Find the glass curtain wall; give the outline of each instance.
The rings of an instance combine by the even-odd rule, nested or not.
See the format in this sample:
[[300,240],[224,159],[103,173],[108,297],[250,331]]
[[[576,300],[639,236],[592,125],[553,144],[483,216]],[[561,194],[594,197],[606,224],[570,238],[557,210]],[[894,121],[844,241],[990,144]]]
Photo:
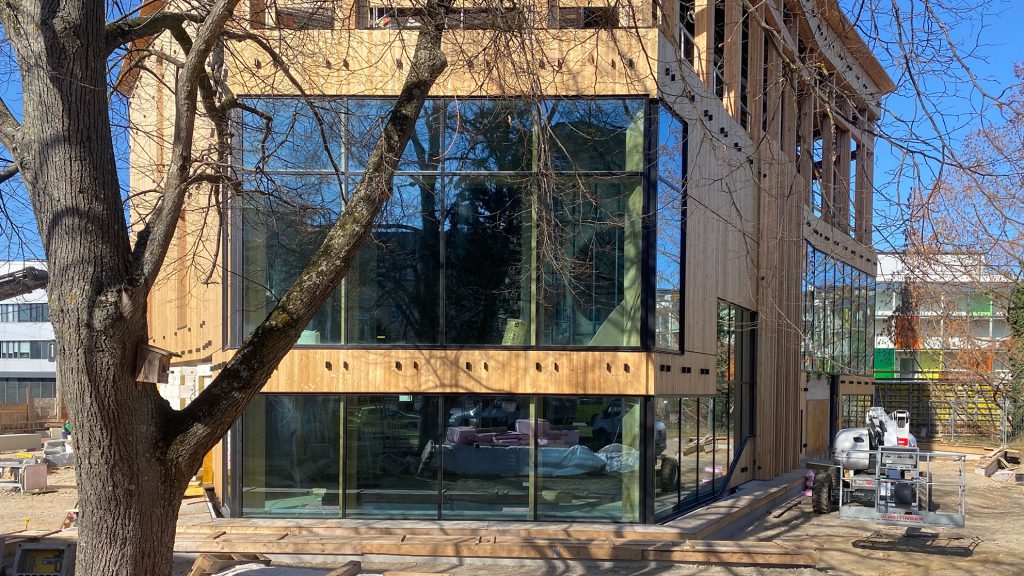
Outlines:
[[687,142],[687,125],[662,104],[659,110],[657,152],[657,215],[655,334],[655,347],[661,350],[682,351],[682,304],[684,279],[683,260],[685,240],[685,219],[686,201],[685,186]]
[[[505,395],[303,395],[267,394],[258,396],[246,412],[241,423],[241,514],[251,516],[552,520],[565,518],[611,522],[639,522],[645,518],[640,477],[645,438],[643,421],[644,399],[637,397],[578,397]],[[678,429],[672,440],[679,450],[678,416],[658,419],[654,443],[659,453],[667,448],[666,418]],[[678,492],[678,464],[673,481]],[[692,474],[687,485],[696,483]]]
[[724,487],[733,464],[739,456],[743,440],[754,435],[756,316],[751,310],[725,302],[719,302],[718,313],[716,392],[715,396],[702,398],[668,397],[655,398],[654,447],[655,519],[664,519],[717,496]]
[[241,485],[241,506],[243,514],[278,515],[302,517],[336,516],[340,514],[340,490],[342,475],[341,454],[341,421],[343,401],[339,396],[261,395],[256,397],[245,413],[242,428],[244,452]]
[[[642,235],[645,99],[566,99],[532,102],[505,100],[429,100],[401,159],[392,194],[344,282],[302,335],[298,344],[588,346],[635,347],[640,345],[640,268]],[[236,343],[267,315],[319,246],[358,184],[393,103],[389,100],[264,98],[245,101],[257,112],[240,114],[237,161],[246,190],[239,202],[235,259],[241,286],[234,292],[239,308],[233,334]],[[679,180],[667,172],[666,181]]]
[[818,250],[808,243],[806,247],[806,267],[803,282],[804,369],[808,372],[824,374],[850,373],[865,374],[873,369],[874,315],[875,281],[873,276]]

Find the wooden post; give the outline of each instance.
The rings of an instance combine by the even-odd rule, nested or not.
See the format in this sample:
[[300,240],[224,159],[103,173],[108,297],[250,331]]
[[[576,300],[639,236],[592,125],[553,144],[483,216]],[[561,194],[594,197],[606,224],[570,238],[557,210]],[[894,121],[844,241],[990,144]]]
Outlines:
[[724,64],[723,77],[725,85],[723,90],[725,107],[734,120],[740,121],[741,112],[740,89],[742,64],[741,59],[742,50],[741,43],[741,17],[742,13],[741,6],[742,0],[725,0],[725,44],[723,52]]
[[706,86],[711,87],[713,82],[714,0],[695,0],[694,70]]

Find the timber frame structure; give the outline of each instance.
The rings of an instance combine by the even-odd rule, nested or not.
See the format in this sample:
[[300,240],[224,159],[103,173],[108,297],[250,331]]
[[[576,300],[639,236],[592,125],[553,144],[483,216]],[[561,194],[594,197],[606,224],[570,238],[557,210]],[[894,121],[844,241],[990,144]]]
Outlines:
[[[637,99],[645,159],[636,176],[643,182],[638,224],[639,318],[634,339],[590,345],[547,345],[530,322],[531,337],[481,344],[407,343],[325,342],[322,330],[286,355],[261,397],[340,398],[340,430],[361,430],[365,440],[371,416],[387,431],[399,416],[411,422],[431,403],[437,403],[440,426],[486,429],[478,420],[454,420],[460,399],[480,394],[495,406],[518,397],[534,464],[525,475],[527,519],[544,519],[544,505],[583,506],[579,497],[539,487],[542,419],[551,415],[552,398],[606,398],[601,412],[577,426],[583,403],[563,423],[564,433],[596,436],[602,418],[619,397],[617,427],[631,422],[626,405],[637,407],[636,436],[622,431],[610,439],[636,446],[640,461],[635,478],[624,468],[613,521],[652,522],[675,516],[747,480],[772,478],[794,468],[829,437],[837,394],[870,394],[874,385],[862,370],[846,365],[827,370],[837,379],[831,390],[816,394],[806,359],[803,279],[809,247],[870,276],[877,265],[871,245],[874,133],[881,98],[895,87],[834,0],[617,0],[528,1],[533,23],[521,58],[494,44],[496,31],[467,24],[474,4],[466,0],[461,22],[444,33],[450,66],[431,93],[451,109],[451,101],[492,98]],[[410,0],[249,1],[238,6],[236,28],[242,32],[216,53],[211,68],[239,98],[386,98],[397,94],[413,45],[415,4]],[[198,184],[189,197],[167,263],[149,301],[150,343],[176,353],[165,394],[177,408],[193,397],[232,354],[244,330],[242,301],[252,297],[240,263],[248,255],[241,203],[224,189]],[[274,486],[269,463],[248,478],[246,458],[270,460],[271,440],[252,441],[254,429],[282,416],[267,409],[239,425],[208,459],[207,476],[231,515],[346,514],[374,507],[368,465],[354,455],[361,439],[322,441],[334,455],[303,451],[290,458],[337,458],[338,497],[325,499],[322,485]],[[159,59],[125,76],[133,129],[131,191],[155,190],[165,172],[173,115],[173,66]],[[684,126],[680,170],[678,284],[663,291],[653,279],[660,260],[658,216],[657,118]],[[724,454],[725,461],[696,463],[695,498],[685,500],[685,480],[676,479],[677,500],[660,506],[657,494],[672,492],[658,478],[667,464],[654,443],[665,423],[678,460],[694,453]],[[419,444],[400,455],[375,453],[375,473],[405,474],[407,464],[386,462],[416,457],[419,470],[436,464]],[[750,334],[747,369],[723,349],[723,316]],[[708,422],[727,413],[729,431],[686,432],[687,398]],[[660,298],[676,303],[676,324],[663,347],[658,327]],[[746,372],[723,409],[703,402],[716,396],[734,371]],[[264,38],[290,67],[282,70],[259,44],[238,39],[243,32]],[[444,519],[451,494],[466,492],[437,482],[437,514]],[[157,37],[148,49],[174,54],[172,43]],[[151,208],[144,193],[133,204],[134,214],[143,215]],[[534,297],[532,321],[544,317]],[[445,442],[443,431],[435,431],[432,445]],[[630,243],[628,221],[621,242]],[[388,398],[371,405],[364,398]]]

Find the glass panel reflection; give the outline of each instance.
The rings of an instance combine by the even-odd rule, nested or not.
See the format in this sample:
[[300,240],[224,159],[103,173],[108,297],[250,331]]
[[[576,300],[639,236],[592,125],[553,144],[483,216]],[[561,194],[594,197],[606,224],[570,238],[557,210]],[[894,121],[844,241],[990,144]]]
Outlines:
[[[348,150],[348,171],[363,171],[376,144],[390,116],[395,101],[386,99],[348,99],[348,121],[346,125],[345,137]],[[445,106],[444,100],[428,100],[416,121],[411,139],[399,161],[398,170],[405,171],[435,172],[440,164],[442,129],[442,112]]]
[[696,501],[700,480],[700,456],[705,444],[700,427],[700,400],[696,398],[683,398],[681,402],[681,439],[683,443],[680,465],[680,502]]
[[439,343],[440,251],[438,178],[434,177],[415,177],[399,176],[395,178],[393,194],[384,207],[371,237],[364,242],[346,278],[346,311],[349,342],[386,344],[405,343]]
[[299,516],[340,516],[339,497],[341,482],[341,398],[335,396],[258,395],[245,412],[243,429],[242,514],[259,516],[274,515]]
[[344,124],[344,100],[319,98],[307,101],[286,98],[247,99],[246,104],[262,114],[245,111],[240,112],[241,123],[240,154],[242,164],[248,168],[258,168],[262,171],[333,171],[335,166],[340,170],[343,165],[342,128]]
[[643,169],[643,99],[565,99],[546,101],[544,107],[545,115],[541,130],[545,132],[551,167],[557,171],[638,171]]
[[[322,242],[338,217],[340,206],[340,196],[337,183],[331,175],[254,175],[244,183],[248,191],[242,209],[242,248],[243,334],[247,334],[263,321],[277,302],[291,286]],[[341,292],[340,288],[335,291],[300,336],[297,344],[341,343]]]
[[533,439],[529,396],[494,396],[466,395],[443,397],[443,412],[446,422],[444,439],[431,462],[442,469],[443,483],[441,507],[443,518],[493,518],[530,519],[530,471],[532,464],[531,446]]
[[439,435],[438,396],[400,395],[360,395],[349,397],[347,410],[345,487],[347,516],[390,517],[437,517],[438,474],[431,460]]
[[654,442],[655,464],[654,474],[655,480],[655,518],[665,517],[678,504],[681,474],[680,462],[684,444],[681,434],[682,426],[681,399],[677,397],[669,398],[654,398],[656,416]]
[[453,344],[491,344],[524,345],[533,343],[528,337],[530,321],[530,288],[529,261],[525,259],[523,245],[530,247],[530,227],[524,224],[530,217],[523,204],[528,188],[528,180],[523,178],[493,177],[461,177],[448,181],[445,217],[445,311],[445,342]]
[[640,456],[642,403],[640,398],[576,397],[543,397],[539,399],[541,419],[537,422],[538,465],[537,474],[537,519],[566,518],[604,520],[618,522],[637,522],[641,518],[640,477]]
[[446,160],[445,169],[449,171],[528,171],[532,169],[531,145],[533,138],[533,123],[529,102],[498,100],[454,100],[448,105],[446,133],[448,140],[445,152]]
[[551,239],[546,260],[544,278],[542,344],[578,346],[638,346],[640,317],[640,259],[642,195],[640,177],[616,178],[567,178],[560,180],[555,192],[553,218],[540,222],[538,234]]

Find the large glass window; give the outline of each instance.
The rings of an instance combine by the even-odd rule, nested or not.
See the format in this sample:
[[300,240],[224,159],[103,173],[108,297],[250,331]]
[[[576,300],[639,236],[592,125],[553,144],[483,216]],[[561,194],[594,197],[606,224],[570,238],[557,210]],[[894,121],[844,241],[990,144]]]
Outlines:
[[634,397],[545,397],[540,400],[540,413],[546,417],[538,421],[538,519],[589,519],[619,522],[637,522],[642,518],[640,490],[642,400]]
[[643,169],[643,126],[644,112],[643,99],[566,99],[546,101],[544,107],[545,116],[540,128],[544,133],[548,153],[541,155],[541,163],[548,159],[553,170],[565,172],[585,171],[590,172],[604,172],[639,171]]
[[565,178],[557,183],[553,203],[553,216],[546,225],[551,228],[538,234],[548,242],[544,282],[541,344],[576,346],[639,346],[642,185],[639,177],[593,178]]
[[56,398],[56,378],[0,378],[0,404],[16,405],[30,403],[33,399],[46,398]]
[[[243,331],[247,334],[261,322],[294,282],[324,239],[337,218],[340,202],[338,190],[327,175],[303,174],[252,174],[245,184],[249,192],[243,205],[242,257],[243,263]],[[335,290],[328,302],[317,314],[300,337],[298,344],[341,343],[340,290]]]
[[493,172],[527,172],[533,170],[532,147],[534,128],[534,113],[529,103],[517,101],[473,100],[453,100],[448,106],[446,118],[446,132],[445,167],[446,171]]
[[446,396],[443,401],[446,428],[439,455],[434,459],[442,469],[443,486],[441,514],[443,518],[502,518],[527,520],[532,518],[530,506],[532,448],[535,436],[531,408],[533,400],[530,396],[493,396],[468,395],[454,397]]
[[807,371],[829,374],[844,373],[865,374],[871,371],[875,316],[874,303],[874,276],[818,250],[808,243],[805,274],[803,279],[804,301],[804,367]]
[[681,351],[683,264],[685,205],[685,182],[686,124],[662,105],[658,121],[658,148],[657,215],[655,345],[659,350]]
[[524,177],[463,176],[449,180],[444,219],[445,247],[445,342],[457,344],[492,344],[525,345],[534,343],[529,341],[531,280],[529,254],[531,243],[530,214],[524,202],[528,197],[529,179]]
[[655,398],[655,413],[656,417],[654,442],[655,460],[655,515],[657,519],[668,516],[680,502],[681,458],[685,443],[682,435],[683,419],[681,404],[682,399],[677,397]]
[[[636,347],[640,345],[644,132],[646,100],[637,98],[538,100],[428,100],[401,159],[392,194],[342,284],[300,338],[299,344],[597,346]],[[240,114],[238,160],[246,190],[239,204],[233,262],[239,263],[233,339],[237,343],[263,320],[310,259],[342,211],[346,197],[354,191],[391,110],[392,100],[360,98],[315,100],[265,98],[245,101],[254,110]],[[681,277],[683,124],[665,111],[665,154],[658,164],[664,184],[663,239],[674,239],[675,247],[665,246],[664,275]],[[678,279],[674,290],[664,286],[671,310],[662,322],[666,342],[679,342]]]
[[342,398],[337,396],[258,395],[246,410],[243,422],[244,463],[241,487],[242,512],[249,515],[321,516],[341,516],[339,495],[342,483],[341,450],[341,426]]
[[48,304],[42,303],[33,303],[31,304],[4,304],[0,305],[0,323],[49,322]]
[[725,302],[718,303],[716,392],[712,405],[714,424],[714,456],[713,475],[716,486],[721,487],[729,474],[732,464],[740,455],[739,451],[744,439],[754,435],[755,367],[756,318],[753,312],[745,308]]
[[434,344],[440,342],[440,267],[439,204],[438,179],[434,177],[396,176],[391,197],[384,206],[371,236],[362,245],[346,279],[346,311],[349,342],[371,344]]
[[[681,439],[683,417],[678,398],[658,410],[652,438],[643,422],[644,399],[637,397],[576,397],[495,395],[290,395],[269,394],[257,396],[241,421],[241,513],[253,516],[330,516],[410,518],[549,519],[566,518],[635,523],[645,518],[640,480],[644,442],[653,441],[660,467],[659,490],[672,497],[666,508],[678,503],[680,451],[691,455],[695,438]],[[696,480],[693,466],[681,484],[692,489]],[[710,440],[696,444],[710,447]]]
[[345,514],[351,517],[438,517],[438,490],[436,466],[431,460],[440,437],[439,405],[438,396],[404,395],[361,395],[349,397],[347,404],[345,435]]

